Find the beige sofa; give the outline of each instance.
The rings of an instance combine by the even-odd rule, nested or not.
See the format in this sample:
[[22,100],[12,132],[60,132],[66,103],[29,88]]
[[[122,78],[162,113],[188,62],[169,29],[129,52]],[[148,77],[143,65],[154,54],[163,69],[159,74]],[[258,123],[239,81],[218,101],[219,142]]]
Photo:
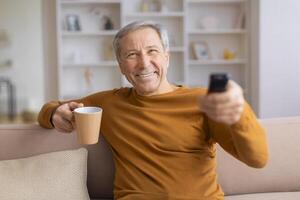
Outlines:
[[[300,117],[291,117],[293,118],[270,119],[261,120],[268,132],[269,145],[270,151],[270,159],[268,165],[262,169],[256,169],[250,168],[226,154],[220,149],[218,149],[218,175],[219,181],[226,195],[225,200],[262,200],[260,199],[269,200],[293,200],[300,199]],[[43,153],[69,149],[74,149],[79,148],[75,134],[61,134],[53,130],[42,129],[37,125],[0,125],[0,160],[14,159],[26,157]],[[102,137],[98,145],[87,146],[88,152],[88,170],[87,185],[91,199],[112,199],[113,179],[114,168],[110,150]]]

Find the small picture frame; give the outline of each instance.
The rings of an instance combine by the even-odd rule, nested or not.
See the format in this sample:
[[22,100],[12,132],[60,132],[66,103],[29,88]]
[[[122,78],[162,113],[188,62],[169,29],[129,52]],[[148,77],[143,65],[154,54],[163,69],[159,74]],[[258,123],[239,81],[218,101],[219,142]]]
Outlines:
[[241,10],[236,20],[236,24],[235,24],[234,28],[239,29],[244,29],[245,27],[245,12],[242,10]]
[[195,59],[200,60],[206,60],[211,58],[210,51],[207,43],[205,42],[194,42],[192,45],[192,47]]
[[81,26],[79,18],[79,16],[74,14],[69,14],[71,15],[66,15],[66,25],[67,31],[81,31]]

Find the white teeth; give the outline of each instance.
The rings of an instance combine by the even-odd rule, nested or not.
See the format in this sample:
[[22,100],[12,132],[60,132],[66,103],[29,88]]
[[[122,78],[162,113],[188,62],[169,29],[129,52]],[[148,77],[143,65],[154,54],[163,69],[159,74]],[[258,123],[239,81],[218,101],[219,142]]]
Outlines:
[[153,73],[149,73],[147,74],[139,74],[138,76],[142,77],[143,78],[149,77],[149,76],[153,75]]

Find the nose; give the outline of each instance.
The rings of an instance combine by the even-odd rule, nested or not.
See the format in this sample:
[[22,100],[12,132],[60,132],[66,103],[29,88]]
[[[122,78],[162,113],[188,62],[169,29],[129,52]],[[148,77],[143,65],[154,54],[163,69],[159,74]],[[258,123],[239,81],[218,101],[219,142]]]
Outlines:
[[144,53],[142,55],[141,53],[140,60],[140,66],[144,68],[148,67],[150,65],[151,61],[150,56]]

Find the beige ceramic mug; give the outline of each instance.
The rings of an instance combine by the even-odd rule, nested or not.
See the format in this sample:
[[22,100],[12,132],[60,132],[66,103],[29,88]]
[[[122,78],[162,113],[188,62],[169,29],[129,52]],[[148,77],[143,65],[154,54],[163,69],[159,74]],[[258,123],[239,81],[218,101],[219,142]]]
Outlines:
[[74,112],[76,128],[78,139],[81,144],[96,144],[98,141],[99,137],[101,120],[102,116],[102,109],[98,107],[79,107],[81,108],[77,108],[72,112]]

